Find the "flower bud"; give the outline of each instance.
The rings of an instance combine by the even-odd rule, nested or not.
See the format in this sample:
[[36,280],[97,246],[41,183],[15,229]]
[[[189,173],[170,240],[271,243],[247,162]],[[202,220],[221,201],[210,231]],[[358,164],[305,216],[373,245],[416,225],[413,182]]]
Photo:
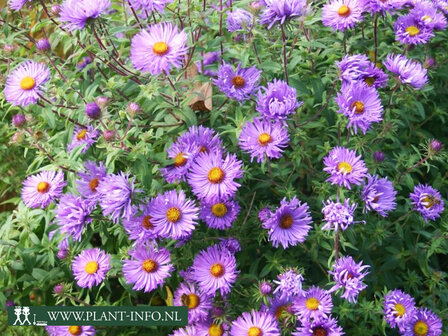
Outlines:
[[5,54],[9,55],[10,54],[14,51],[15,47],[13,46],[15,45],[5,44],[3,48],[3,49],[5,53]]
[[85,111],[86,115],[91,119],[99,119],[101,116],[101,110],[99,106],[94,102],[90,102],[86,104]]
[[50,10],[53,15],[58,15],[60,13],[61,9],[60,5],[56,4],[54,5],[52,5]]
[[16,134],[15,132],[11,139],[11,142],[15,144],[19,144],[23,142],[25,137],[24,138],[24,134],[20,132],[16,132]]
[[253,1],[250,5],[250,10],[254,13],[258,13],[261,9],[263,7],[263,3],[260,1]]
[[443,145],[441,142],[435,139],[430,142],[430,149],[434,152],[438,152],[442,149]]
[[266,282],[262,282],[260,285],[259,289],[261,294],[266,296],[270,294],[272,290],[272,287],[270,283]]
[[57,284],[59,285],[55,285],[53,289],[54,293],[60,295],[64,292],[64,285],[62,284]]
[[436,63],[435,59],[431,57],[427,57],[423,65],[423,67],[427,69],[432,68],[436,65]]
[[110,100],[106,97],[98,97],[96,100],[96,104],[101,108],[99,109],[104,109],[107,105],[109,101]]
[[130,104],[129,102],[127,109],[128,113],[132,116],[136,115],[140,110],[140,106],[136,103],[132,102]]
[[10,300],[7,300],[5,304],[6,308],[7,311],[8,307],[13,306],[15,306],[16,305],[14,301]]
[[379,163],[383,162],[385,158],[385,154],[383,152],[379,151],[375,151],[373,154],[373,157],[375,161]]
[[40,51],[46,51],[50,49],[51,47],[50,43],[48,39],[44,38],[45,39],[41,39],[37,40],[35,44],[37,49]]
[[57,253],[57,257],[61,260],[66,258],[68,255],[68,250],[64,248],[61,248]]
[[113,141],[113,140],[115,137],[115,131],[111,130],[106,130],[104,131],[103,132],[103,138],[108,142]]
[[20,128],[25,125],[26,121],[27,121],[25,116],[22,114],[17,114],[13,116],[12,121],[13,125],[18,128]]

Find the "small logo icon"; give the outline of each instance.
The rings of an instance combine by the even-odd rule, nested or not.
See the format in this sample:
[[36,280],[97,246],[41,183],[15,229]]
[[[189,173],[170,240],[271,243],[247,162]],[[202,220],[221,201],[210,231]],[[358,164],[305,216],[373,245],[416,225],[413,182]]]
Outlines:
[[[25,306],[26,307],[17,306],[15,307],[14,308],[14,313],[16,317],[16,319],[13,325],[30,325],[32,324],[29,319],[30,312],[30,308]],[[23,321],[21,318],[22,314],[24,316]]]

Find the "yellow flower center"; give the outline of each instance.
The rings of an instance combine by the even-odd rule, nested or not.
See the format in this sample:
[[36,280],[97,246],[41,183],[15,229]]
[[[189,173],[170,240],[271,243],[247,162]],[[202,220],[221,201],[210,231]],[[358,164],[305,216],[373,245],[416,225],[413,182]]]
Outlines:
[[395,316],[399,317],[403,317],[405,315],[406,311],[405,307],[402,304],[398,303],[396,304],[395,305]]
[[93,192],[95,192],[97,187],[99,183],[99,179],[98,178],[94,178],[89,181],[89,189]]
[[355,109],[355,113],[358,114],[362,114],[364,111],[364,103],[361,101],[355,101],[352,105],[351,107],[353,111],[353,109]]
[[322,327],[317,327],[312,329],[313,333],[312,335],[315,336],[327,336],[328,334],[326,330]]
[[375,83],[376,79],[375,77],[365,77],[364,81],[365,81],[368,86],[372,86]]
[[70,326],[69,325],[68,330],[71,335],[81,335],[82,331],[83,331],[81,326]]
[[77,139],[78,141],[80,140],[84,140],[86,136],[87,132],[87,129],[84,129],[80,131],[77,135]]
[[34,88],[36,84],[35,79],[29,76],[25,76],[21,81],[20,84],[21,89],[26,90],[30,90]]
[[233,77],[231,82],[232,82],[233,85],[237,88],[241,88],[245,86],[245,81],[243,77],[239,76],[234,76],[236,77]]
[[199,306],[200,301],[200,297],[193,293],[191,293],[187,295],[182,295],[182,304],[188,307],[188,309],[194,309]]
[[259,135],[258,141],[261,146],[267,146],[267,144],[271,142],[272,138],[268,133],[263,133]]
[[419,34],[420,32],[419,28],[417,26],[413,26],[413,25],[408,27],[404,30],[409,33],[408,34],[412,37]]
[[227,206],[223,203],[217,203],[212,206],[212,213],[217,217],[222,217],[226,215],[228,211]]
[[225,174],[223,170],[221,168],[217,167],[213,167],[209,172],[208,175],[208,179],[210,182],[215,184],[220,183],[222,182],[225,176]]
[[166,215],[167,218],[170,222],[175,223],[179,221],[182,215],[180,211],[177,207],[172,207],[167,210]]
[[95,261],[91,261],[87,263],[85,267],[85,272],[91,275],[97,272],[97,271],[99,267],[98,263]]
[[208,332],[209,336],[222,336],[224,332],[223,327],[220,325],[216,324],[212,324],[209,328]]
[[433,22],[433,19],[428,15],[424,15],[422,19],[426,22]]
[[426,322],[419,320],[414,325],[414,333],[418,336],[426,336],[428,333],[429,328]]
[[262,336],[263,334],[262,330],[259,328],[254,326],[250,328],[249,329],[247,335],[250,336]]
[[148,229],[153,229],[154,227],[150,220],[151,220],[151,216],[147,215],[149,216],[144,216],[143,221],[142,219],[142,224],[141,224],[143,228]]
[[42,181],[43,182],[39,182],[37,186],[37,191],[40,193],[44,193],[48,192],[50,188],[50,184],[48,182]]
[[340,162],[337,167],[338,171],[342,173],[347,173],[347,174],[352,172],[353,171],[353,167],[347,162]]
[[350,13],[351,12],[349,7],[346,5],[342,5],[338,10],[338,15],[344,17],[348,16]]
[[185,157],[183,153],[178,153],[174,159],[174,164],[176,167],[180,167],[185,165],[187,163],[187,159]]
[[286,214],[281,217],[280,220],[279,226],[284,229],[290,229],[293,223],[293,219],[291,215],[290,214]]
[[216,263],[212,265],[210,269],[210,272],[213,276],[218,278],[223,276],[225,272],[224,266],[223,265],[219,263]]
[[158,268],[158,264],[155,260],[151,259],[145,259],[142,264],[142,268],[145,272],[150,273],[155,272]]
[[310,310],[317,310],[319,305],[319,302],[317,298],[311,297],[312,298],[308,298],[305,303],[307,309]]
[[422,204],[426,209],[431,208],[436,204],[440,204],[440,201],[436,198],[434,196],[426,195],[422,200]]
[[153,47],[153,51],[156,55],[161,56],[165,55],[168,51],[169,47],[168,46],[165,42],[156,42]]

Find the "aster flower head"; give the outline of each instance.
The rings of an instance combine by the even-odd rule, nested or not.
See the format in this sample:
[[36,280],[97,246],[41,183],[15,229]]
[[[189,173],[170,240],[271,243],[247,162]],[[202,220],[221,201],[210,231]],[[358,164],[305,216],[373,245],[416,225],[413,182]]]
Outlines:
[[404,55],[396,55],[388,54],[386,60],[384,63],[385,67],[391,72],[398,76],[398,78],[403,84],[407,84],[411,86],[415,89],[422,89],[424,85],[428,82],[427,71],[420,63],[413,61],[409,59]]
[[257,110],[263,117],[271,119],[281,120],[285,120],[292,114],[296,112],[294,111],[304,103],[297,101],[296,89],[291,87],[285,82],[280,80],[274,79],[274,81],[267,83],[267,87],[263,87],[258,93],[257,100]]
[[89,202],[78,196],[71,194],[64,194],[61,198],[59,203],[55,211],[61,233],[65,233],[71,236],[75,240],[80,241],[83,230],[87,224],[93,220],[89,216],[92,210]]
[[346,128],[353,128],[354,132],[357,133],[359,128],[364,135],[370,127],[372,123],[377,123],[382,121],[382,117],[383,107],[378,92],[374,87],[370,87],[366,84],[362,82],[355,82],[348,85],[343,85],[341,91],[335,99],[339,107],[338,113],[343,114],[350,119]]
[[271,29],[275,24],[279,24],[283,25],[286,21],[286,20],[305,15],[307,10],[307,4],[305,0],[265,0],[265,7],[262,12],[260,18],[260,24],[267,25],[267,29]]
[[410,198],[412,202],[414,209],[422,214],[424,220],[427,222],[430,220],[436,220],[444,210],[444,202],[439,191],[426,184],[420,184],[415,187],[413,193],[410,194]]
[[174,190],[171,190],[157,196],[152,203],[152,208],[149,214],[151,217],[151,222],[154,226],[154,233],[163,238],[180,239],[184,239],[189,237],[194,230],[197,223],[199,209],[198,208],[193,201],[187,198],[183,190],[178,191]]
[[404,331],[404,326],[408,323],[412,321],[414,317],[416,312],[415,303],[414,299],[408,294],[398,289],[395,289],[389,293],[384,296],[384,317],[387,323],[393,328],[399,327],[400,332]]
[[438,12],[436,5],[432,2],[428,1],[422,1],[416,3],[414,7],[410,12],[413,16],[420,19],[423,24],[430,29],[445,30],[447,26],[447,19],[442,13]]
[[416,18],[413,14],[409,14],[404,16],[400,16],[396,21],[394,25],[396,40],[404,44],[408,44],[412,45],[423,44],[427,43],[434,35],[432,28],[422,23],[422,21]]
[[82,172],[78,172],[79,179],[76,181],[77,187],[78,192],[93,205],[98,201],[101,195],[98,191],[98,186],[107,175],[107,171],[102,162],[99,162],[99,165],[92,161],[87,161],[84,166],[85,170]]
[[71,336],[75,335],[80,336],[92,336],[96,335],[96,329],[92,326],[48,326],[44,328],[46,329],[46,330],[50,336]]
[[239,272],[236,268],[236,260],[234,255],[226,249],[223,249],[215,245],[201,251],[195,258],[192,267],[192,274],[194,279],[197,283],[200,290],[205,294],[214,295],[218,289],[222,295],[229,294]]
[[272,281],[277,285],[273,293],[278,295],[281,297],[292,298],[295,296],[302,294],[302,283],[304,279],[302,275],[297,270],[293,269],[289,269],[284,272],[278,275],[276,280]]
[[254,336],[280,336],[280,329],[275,317],[267,312],[258,312],[253,310],[250,312],[245,312],[234,321],[233,320],[232,327],[230,333],[231,336],[239,336],[243,335]]
[[395,197],[397,193],[394,188],[392,182],[385,178],[378,177],[380,176],[367,174],[367,181],[364,185],[362,192],[362,197],[365,203],[365,211],[375,211],[379,213],[382,217],[387,217],[388,213],[396,208]]
[[171,263],[170,254],[168,250],[162,247],[157,247],[157,245],[151,242],[143,244],[138,244],[128,252],[132,259],[123,260],[123,273],[127,284],[133,284],[133,289],[137,291],[142,290],[148,293],[164,283],[165,279],[169,277],[174,269]]
[[14,126],[15,127],[20,128],[24,126],[25,125],[27,120],[26,119],[25,115],[18,113],[20,114],[15,114],[12,118],[12,123]]
[[386,86],[387,84],[388,79],[388,75],[384,73],[384,71],[380,69],[372,62],[371,62],[359,79],[365,83],[370,87],[377,88],[381,88]]
[[128,174],[121,172],[118,174],[110,174],[104,177],[99,185],[98,184],[97,190],[100,194],[100,205],[104,216],[110,215],[114,223],[118,223],[121,218],[129,219],[132,213],[132,207],[131,203],[133,194],[140,191],[135,189],[134,184],[135,178],[130,179]]
[[223,62],[218,71],[217,78],[212,81],[219,89],[222,92],[229,98],[240,102],[249,99],[251,95],[255,92],[258,86],[261,71],[254,66],[249,68],[242,68],[239,62],[235,71],[232,66]]
[[268,220],[263,223],[263,227],[269,230],[269,239],[272,243],[274,247],[278,247],[280,243],[285,249],[291,246],[295,246],[299,243],[303,243],[305,240],[311,227],[312,219],[310,213],[309,207],[307,203],[303,203],[294,196],[289,202],[285,197],[281,202],[280,207],[276,210]]
[[208,153],[212,152],[221,151],[222,146],[222,142],[218,135],[213,129],[201,126],[191,126],[188,131],[179,136],[177,143],[189,143],[194,144],[197,148],[198,152],[202,153],[204,152]]
[[205,320],[208,317],[210,309],[212,309],[212,300],[211,296],[203,294],[197,288],[195,284],[181,283],[179,287],[174,294],[174,306],[188,306],[188,323],[193,324],[196,322]]
[[11,10],[13,10],[18,11],[22,9],[27,2],[31,2],[33,0],[9,0],[8,3]]
[[37,174],[27,177],[23,184],[21,197],[25,205],[31,208],[36,208],[38,207],[45,208],[62,194],[63,189],[66,184],[63,172],[49,171],[43,171]]
[[285,313],[292,314],[293,314],[293,306],[292,299],[287,297],[277,296],[272,297],[274,298],[269,298],[269,300],[268,307],[263,311],[267,311],[279,321],[284,318],[287,314]]
[[343,32],[347,29],[353,28],[358,22],[362,21],[363,3],[357,0],[334,0],[329,3],[325,5],[322,10],[322,21],[324,25],[328,27],[332,27],[334,31],[338,30]]
[[219,55],[221,54],[217,51],[212,51],[214,52],[207,52],[203,54],[203,57],[201,61],[196,61],[196,66],[198,70],[198,72],[204,75],[214,77],[217,75],[216,71],[206,68],[206,66],[211,65],[215,63],[219,60]]
[[47,38],[44,38],[37,40],[35,44],[36,48],[40,51],[46,51],[50,49],[51,47],[49,40]]
[[96,285],[98,285],[105,279],[107,274],[111,267],[110,262],[110,255],[106,253],[98,248],[84,250],[75,258],[72,264],[72,270],[78,286],[85,288],[91,288]]
[[358,54],[350,55],[346,54],[341,61],[337,61],[336,64],[339,70],[339,78],[345,83],[349,83],[359,80],[361,76],[365,74],[367,69],[371,63],[367,56],[363,54]]
[[138,207],[133,207],[133,212],[130,218],[123,220],[123,225],[125,230],[128,235],[129,239],[140,243],[158,238],[158,234],[156,232],[154,224],[152,222],[152,218],[151,214],[153,211],[154,202],[152,200],[145,204],[142,204]]
[[98,106],[96,102],[90,102],[86,104],[85,108],[85,112],[87,116],[91,119],[99,119],[101,116],[101,110],[99,106]]
[[335,184],[351,189],[351,184],[360,185],[367,172],[367,168],[361,158],[361,155],[357,156],[355,150],[350,150],[344,147],[339,147],[337,146],[331,150],[329,154],[323,160],[325,166],[323,170],[331,175],[326,181]]
[[200,322],[195,325],[196,329],[196,336],[229,336],[229,330],[230,328],[228,324],[224,322],[219,324],[214,322],[215,321],[211,318],[207,319],[207,320]]
[[281,157],[284,148],[288,146],[289,138],[287,128],[281,123],[283,122],[260,118],[254,118],[253,122],[246,122],[243,126],[239,139],[239,145],[241,149],[251,154],[251,162],[255,157],[258,162],[263,162],[267,156],[267,158],[276,159]]
[[202,201],[201,204],[200,219],[205,222],[208,227],[215,229],[224,230],[230,228],[237,217],[240,210],[240,207],[237,201],[229,199],[225,201],[218,201],[210,202]]
[[220,242],[218,243],[218,247],[222,249],[226,249],[233,254],[238,252],[242,250],[241,245],[239,241],[236,238],[230,237],[226,238],[219,238]]
[[202,153],[198,155],[190,170],[188,177],[188,182],[191,187],[194,194],[200,199],[209,202],[213,202],[217,200],[223,201],[228,199],[233,198],[240,184],[234,180],[243,176],[242,162],[237,159],[235,154],[226,154],[225,158],[221,152],[210,153]]
[[293,306],[294,310],[302,322],[310,320],[310,319],[327,318],[330,316],[333,305],[331,295],[326,291],[316,286],[312,286],[311,288],[305,291],[294,300],[294,304]]
[[194,325],[190,325],[192,326],[187,326],[183,328],[180,328],[176,330],[171,334],[168,336],[190,336],[197,335],[196,326]]
[[269,295],[272,291],[272,286],[269,282],[263,281],[264,282],[260,283],[259,288],[260,293],[265,296]]
[[299,327],[297,331],[292,333],[293,336],[341,336],[345,334],[340,326],[338,326],[336,319],[330,317],[326,318],[321,317],[311,320],[307,320],[303,321],[301,326]]
[[111,2],[108,0],[66,0],[61,4],[60,18],[59,16],[61,22],[65,23],[64,27],[71,31],[76,30],[76,29],[80,30],[84,29],[85,25],[92,20],[97,18],[107,11],[111,6]]
[[357,206],[357,203],[350,204],[350,199],[345,199],[343,203],[338,202],[334,202],[328,199],[327,202],[322,209],[322,213],[324,214],[324,220],[325,224],[322,228],[322,230],[330,230],[334,229],[336,231],[341,230],[345,230],[354,223],[354,212]]
[[392,14],[397,10],[403,8],[406,2],[405,0],[389,0],[385,1],[379,0],[367,0],[366,5],[367,10],[372,14],[380,12],[383,14],[390,13],[388,14]]
[[442,335],[442,322],[440,318],[436,314],[430,310],[426,308],[417,308],[413,319],[405,325],[404,330],[402,334],[404,336],[438,336]]
[[67,147],[67,152],[71,152],[75,148],[79,146],[83,146],[82,153],[86,153],[89,148],[96,142],[100,132],[92,126],[83,127],[76,125],[73,134],[71,143]]
[[195,143],[189,142],[179,141],[174,142],[167,150],[168,154],[168,158],[173,160],[173,163],[166,167],[160,169],[161,173],[168,183],[173,183],[185,180],[188,172],[194,160],[199,152],[199,148]]
[[146,17],[146,12],[150,13],[153,12],[163,12],[165,7],[167,3],[171,3],[173,1],[171,0],[130,0],[130,5],[136,10],[141,10],[144,17]]
[[40,96],[44,91],[44,84],[50,80],[50,72],[48,68],[45,64],[32,61],[26,61],[19,64],[7,78],[4,91],[6,100],[13,105],[18,105],[24,107],[38,102]]
[[135,68],[143,72],[149,72],[153,75],[158,75],[164,72],[167,73],[173,68],[180,68],[182,65],[182,61],[188,50],[186,46],[187,36],[183,30],[179,32],[178,27],[169,23],[160,23],[148,27],[148,30],[143,30],[134,36],[131,43],[131,53],[130,58]]
[[230,32],[234,32],[238,30],[245,30],[249,31],[252,26],[253,15],[249,12],[243,9],[239,8],[227,13],[226,26],[228,31]]
[[369,272],[366,270],[371,266],[367,265],[363,265],[363,262],[356,263],[352,257],[347,256],[345,257],[341,257],[333,264],[332,271],[328,271],[333,277],[335,284],[329,291],[331,293],[341,288],[345,291],[341,296],[341,297],[352,303],[356,303],[358,294],[368,286],[363,283],[365,277]]

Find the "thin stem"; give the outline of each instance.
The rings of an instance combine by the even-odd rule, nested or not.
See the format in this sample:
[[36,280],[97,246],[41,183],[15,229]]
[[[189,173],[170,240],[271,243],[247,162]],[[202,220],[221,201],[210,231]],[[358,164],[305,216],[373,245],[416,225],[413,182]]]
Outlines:
[[128,1],[128,3],[131,10],[133,14],[133,15],[138,23],[141,29],[144,29],[144,27],[140,21],[134,9],[129,0]]
[[401,172],[398,178],[397,182],[400,183],[402,177],[408,173],[415,168],[421,165],[426,162],[429,158],[429,156],[426,156],[410,167],[403,172]]
[[285,26],[281,25],[282,38],[283,44],[283,58],[284,70],[285,80],[289,85],[289,77],[287,67],[287,61],[286,40],[286,36],[285,32],[284,27]]
[[378,12],[376,15],[375,13],[374,26],[374,47],[375,45],[374,54],[374,62],[376,65],[377,60],[378,48],[378,38],[377,34],[378,26],[378,21],[379,17]]
[[221,59],[223,58],[223,45],[222,41],[223,31],[223,0],[220,0],[220,12],[219,35],[221,39],[220,43]]
[[252,208],[256,194],[256,192],[254,192],[250,203],[249,208],[243,221],[242,226],[244,226],[247,221],[248,218]]
[[334,241],[335,257],[336,262],[339,258],[339,232],[336,228],[335,233]]

